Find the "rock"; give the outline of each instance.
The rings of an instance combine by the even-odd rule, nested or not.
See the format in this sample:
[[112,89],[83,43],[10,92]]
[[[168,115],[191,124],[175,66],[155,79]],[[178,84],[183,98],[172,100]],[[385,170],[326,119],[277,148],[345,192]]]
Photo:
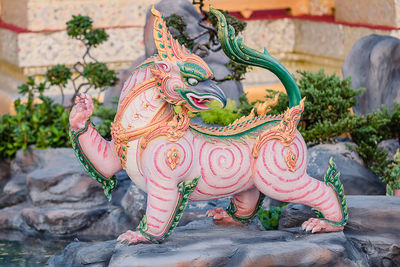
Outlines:
[[24,223],[24,222],[21,216],[21,210],[26,207],[26,204],[20,204],[11,207],[7,207],[2,209],[0,209],[0,229],[14,230],[18,230],[19,231],[24,229],[26,227],[23,227]]
[[39,163],[37,168],[27,175],[27,186],[29,195],[34,205],[43,207],[56,204],[62,207],[70,208],[73,203],[73,208],[84,208],[103,205],[107,202],[100,184],[89,177],[80,165],[74,154],[73,149],[61,148],[56,149],[34,150]]
[[[400,197],[372,196],[348,196],[347,200],[349,216],[349,220],[344,232],[346,236],[353,244],[357,250],[365,254],[370,266],[399,266],[400,262],[400,226],[398,222],[400,221]],[[292,204],[288,205],[283,209],[279,226],[280,230],[290,227],[299,227],[307,219],[311,217],[315,217],[310,207],[299,204]]]
[[122,198],[128,189],[131,181],[124,171],[117,174],[118,186],[113,193],[113,201],[108,203],[100,184],[89,177],[80,165],[74,154],[73,150],[68,148],[36,150],[31,147],[25,155],[22,150],[17,153],[18,157],[12,162],[11,178],[4,187],[0,197],[0,229],[16,229],[33,235],[44,234],[48,236],[76,236],[97,239],[115,238],[122,233],[134,227],[120,206]]
[[16,154],[14,159],[11,164],[12,172],[14,173],[18,173],[22,172],[23,173],[27,173],[31,171],[35,168],[37,167],[38,161],[37,157],[36,156],[36,152],[37,150],[33,147],[35,146],[29,146],[28,150],[26,152],[22,149],[18,150]]
[[[374,234],[385,233],[393,235],[400,235],[400,226],[398,222],[400,221],[400,197],[376,196],[347,196],[346,200],[348,208],[349,218],[348,223],[345,228],[346,233],[369,234]],[[311,217],[315,217],[310,207],[300,204],[291,203],[284,207],[282,211],[279,229],[282,229],[292,227],[299,227],[307,219]]]
[[230,200],[229,198],[221,198],[223,199],[218,199],[207,201],[189,201],[189,202],[186,208],[178,225],[183,226],[195,220],[201,220],[207,218],[206,213],[207,211],[216,207],[220,207],[224,209],[228,207]]
[[137,225],[136,223],[132,223],[128,216],[124,212],[121,207],[117,207],[113,206],[108,209],[105,215],[98,220],[94,221],[89,227],[77,233],[78,236],[82,236],[86,239],[97,240],[104,240],[117,238],[121,234],[127,231],[136,229]]
[[349,239],[359,251],[361,251],[365,253],[369,263],[369,266],[400,266],[400,250],[399,235],[393,236],[361,235],[349,235]]
[[43,233],[57,235],[69,235],[89,227],[94,221],[97,221],[106,214],[108,210],[107,208],[87,209],[86,210],[82,209],[74,210],[76,209],[70,209],[50,208],[48,209],[24,208],[21,213],[22,217],[27,224],[39,233]]
[[6,182],[9,179],[10,175],[10,168],[11,170],[10,164],[10,160],[4,159],[0,161],[0,191],[2,187]]
[[356,233],[368,233],[372,234],[381,233],[389,233],[393,235],[399,235],[399,241],[400,239],[400,197],[378,196],[348,196],[347,198],[349,217],[349,221],[345,231]]
[[[143,244],[131,246],[119,245],[114,242],[88,243],[73,243],[66,248],[63,254],[50,259],[47,266],[81,266],[97,263],[101,266],[242,266],[289,266],[334,265],[357,266],[356,261],[361,257],[342,233],[332,233],[321,235],[308,235],[296,230],[288,231],[262,231],[240,227],[223,227],[214,225],[210,219],[192,222],[185,226],[177,228],[174,234],[162,244]],[[367,262],[358,261],[362,264]],[[91,257],[85,256],[89,253]]]
[[312,147],[308,149],[309,157],[307,171],[309,175],[322,181],[329,165],[329,159],[332,157],[337,166],[338,171],[341,173],[340,179],[344,187],[344,191],[346,195],[384,195],[386,192],[385,186],[371,170],[365,166],[362,160],[356,152],[350,150],[347,146],[352,146],[355,144],[349,143],[339,143],[335,144],[323,144]]
[[[163,0],[153,6],[163,14],[164,18],[165,17],[175,14],[182,16],[187,24],[187,33],[192,37],[197,36],[206,30],[197,24],[202,18],[202,16],[191,3],[186,0]],[[107,89],[104,102],[108,106],[112,106],[112,102],[115,97],[119,97],[123,84],[137,66],[147,58],[157,54],[157,50],[154,42],[153,31],[153,18],[149,7],[146,16],[146,21],[144,31],[144,39],[145,55],[142,56],[135,60],[128,70],[123,71],[119,74],[120,82],[114,87]],[[221,49],[220,51],[214,52],[210,51],[209,55],[203,58],[208,63],[215,73],[215,78],[220,81],[232,72],[224,65],[230,61]],[[241,83],[234,81],[226,81],[217,85],[223,90],[227,97],[239,103],[238,98],[244,93]],[[195,41],[201,44],[209,43],[209,36],[207,33]]]
[[316,216],[309,206],[304,206],[306,205],[300,204],[290,203],[282,209],[281,217],[279,221],[279,229],[289,228],[296,227],[300,227],[302,223],[309,219],[310,218],[315,218]]
[[68,245],[64,250],[63,254],[58,256],[52,257],[48,262],[46,266],[81,266],[91,264],[91,266],[102,266],[106,267],[113,253],[116,242],[114,241],[108,241],[106,242],[92,243],[78,242],[74,242]]
[[354,110],[358,114],[366,114],[378,109],[383,105],[389,108],[393,108],[393,101],[400,102],[400,70],[398,62],[400,58],[400,40],[394,37],[372,34],[358,40],[353,46],[344,62],[342,69],[343,77],[352,76],[352,89],[366,88],[365,92],[358,97],[358,103]]
[[112,205],[121,206],[121,202],[124,197],[129,189],[132,183],[130,178],[127,174],[125,170],[123,170],[116,174],[117,180],[117,187],[112,193],[112,198],[111,203]]
[[26,180],[24,175],[19,175],[15,176],[4,186],[2,194],[0,196],[0,209],[6,207],[15,205],[25,201],[26,199],[27,192],[26,187]]
[[[349,196],[347,200],[350,217],[344,232],[313,234],[306,233],[297,228],[282,228],[277,231],[265,231],[251,224],[247,227],[234,227],[214,225],[211,219],[200,219],[176,228],[173,234],[161,244],[143,244],[128,246],[118,244],[114,241],[100,242],[74,242],[67,246],[62,254],[52,258],[48,262],[47,266],[193,266],[347,266],[399,266],[400,254],[400,198],[396,197],[376,196]],[[311,210],[302,205],[290,204],[283,209],[281,221],[285,220],[285,216],[301,218],[296,226],[300,225],[305,217],[309,217]]]
[[128,217],[132,223],[133,225],[137,226],[145,213],[146,209],[147,201],[147,194],[141,190],[133,183],[132,182],[128,190],[124,196],[121,201],[121,205],[125,213]]
[[394,156],[396,153],[399,148],[400,150],[400,147],[399,140],[395,139],[387,139],[389,140],[384,140],[379,143],[378,145],[378,149],[381,150],[386,150],[388,153],[388,158],[391,160],[393,160]]

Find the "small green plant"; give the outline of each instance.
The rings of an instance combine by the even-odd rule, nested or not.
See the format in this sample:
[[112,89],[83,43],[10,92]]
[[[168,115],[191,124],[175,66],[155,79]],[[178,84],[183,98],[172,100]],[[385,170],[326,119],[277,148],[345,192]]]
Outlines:
[[212,101],[209,105],[212,109],[201,112],[200,115],[202,119],[205,123],[214,124],[224,125],[224,126],[228,125],[240,117],[240,115],[237,111],[236,104],[236,102],[230,99],[228,99],[227,104],[224,109],[222,108],[220,103],[216,101]]
[[257,215],[263,227],[267,230],[277,230],[278,228],[281,215],[282,211],[282,207],[271,206],[270,209],[265,209],[261,208],[258,213]]
[[[67,24],[67,32],[69,36],[82,42],[86,49],[81,61],[74,64],[73,68],[78,75],[73,76],[73,70],[62,64],[55,65],[46,72],[44,81],[38,82],[32,77],[28,77],[28,81],[19,87],[19,94],[26,97],[27,101],[15,100],[14,105],[16,115],[7,114],[0,118],[0,158],[8,158],[13,157],[18,150],[22,148],[26,151],[29,145],[34,145],[38,148],[57,147],[63,147],[70,146],[69,133],[69,115],[70,109],[76,96],[82,92],[88,92],[91,88],[101,90],[108,86],[114,86],[118,80],[116,74],[113,70],[109,70],[105,64],[99,62],[91,56],[90,52],[93,47],[96,47],[107,40],[108,36],[104,30],[92,28],[93,21],[88,17],[79,15],[74,17]],[[51,98],[45,96],[44,92],[52,86],[59,87],[62,98],[61,103],[64,103],[64,89],[71,80],[74,90],[70,106],[66,108],[63,105],[55,103]],[[106,137],[110,137],[109,134],[110,130],[108,125],[115,115],[115,111],[109,108],[104,107],[95,101],[95,106],[94,115],[102,119],[104,124],[98,126],[100,133]]]

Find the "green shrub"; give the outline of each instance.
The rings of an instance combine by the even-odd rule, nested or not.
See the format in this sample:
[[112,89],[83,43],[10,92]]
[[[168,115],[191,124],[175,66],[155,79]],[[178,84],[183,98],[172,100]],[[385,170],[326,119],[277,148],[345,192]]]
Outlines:
[[201,112],[200,115],[203,121],[210,124],[228,125],[240,117],[240,115],[237,111],[236,104],[234,100],[228,99],[227,104],[225,108],[222,108],[220,103],[217,101],[212,101],[209,105],[212,109]]
[[261,208],[258,213],[257,215],[263,227],[267,230],[277,230],[279,225],[279,221],[281,216],[281,213],[283,208],[279,207],[271,206],[269,210]]
[[[301,96],[306,98],[304,112],[302,113],[301,122],[298,127],[299,130],[308,144],[315,144],[325,142],[333,142],[335,138],[347,132],[349,128],[353,124],[355,119],[350,110],[357,102],[356,96],[364,91],[364,89],[354,90],[351,89],[351,82],[350,77],[342,80],[336,75],[326,75],[322,69],[315,73],[308,71],[298,71],[301,77],[297,80]],[[279,100],[277,106],[273,108],[271,114],[279,114],[285,111],[288,106],[288,98],[286,94],[280,94]],[[276,92],[268,90],[267,97],[273,98]]]

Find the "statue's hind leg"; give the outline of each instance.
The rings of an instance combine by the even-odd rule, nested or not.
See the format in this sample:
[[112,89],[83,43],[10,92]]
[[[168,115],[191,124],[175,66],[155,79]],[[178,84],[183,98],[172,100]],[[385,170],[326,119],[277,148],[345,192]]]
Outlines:
[[306,172],[307,160],[307,149],[303,139],[299,133],[289,147],[285,146],[277,139],[269,141],[262,147],[255,164],[254,182],[256,186],[263,194],[281,201],[305,204],[319,211],[319,215],[324,218],[316,219],[314,218],[310,219],[303,224],[303,229],[314,232],[320,232],[341,231],[347,220],[347,212],[344,201],[343,190],[337,175],[333,172],[328,175],[326,183],[319,181],[309,176]]
[[229,207],[225,210],[219,207],[207,211],[206,215],[209,217],[213,217],[214,222],[219,225],[247,225],[256,215],[264,197],[257,188],[253,188],[248,190],[234,195],[231,200]]

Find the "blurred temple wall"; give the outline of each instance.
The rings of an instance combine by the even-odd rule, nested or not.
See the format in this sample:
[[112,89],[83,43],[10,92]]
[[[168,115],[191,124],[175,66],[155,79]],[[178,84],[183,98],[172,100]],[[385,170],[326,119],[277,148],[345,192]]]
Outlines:
[[[104,27],[110,36],[106,43],[93,50],[93,56],[116,70],[125,69],[138,57],[144,53],[143,37],[146,9],[157,0],[0,0],[0,108],[0,114],[8,110],[4,106],[9,104],[17,95],[17,87],[29,76],[42,77],[47,68],[56,64],[64,64],[71,65],[81,58],[85,50],[79,41],[72,40],[66,35],[65,24],[75,14],[89,15],[94,21],[94,27]],[[400,37],[400,0],[244,0],[205,0],[206,7],[210,2],[214,7],[227,10],[239,18],[247,21],[248,25],[243,35],[246,45],[261,51],[265,48],[293,73],[298,69],[317,70],[322,67],[329,73],[340,73],[341,66],[351,47],[359,38],[374,33]],[[263,70],[254,69],[246,75],[244,85],[250,88],[280,87],[279,82],[275,76]],[[52,92],[58,93],[57,87]]]

